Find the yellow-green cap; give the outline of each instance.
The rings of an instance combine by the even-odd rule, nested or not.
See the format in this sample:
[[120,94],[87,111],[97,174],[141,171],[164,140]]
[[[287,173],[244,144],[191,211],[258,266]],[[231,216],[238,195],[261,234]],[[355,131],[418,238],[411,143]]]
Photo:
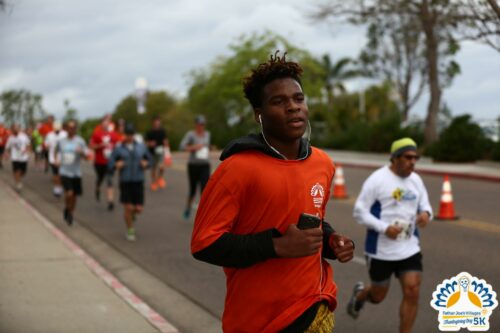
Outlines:
[[404,138],[394,141],[391,146],[391,155],[394,156],[398,156],[402,154],[404,152],[410,150],[416,151],[417,150],[417,146],[416,142],[412,139],[407,137],[408,138]]

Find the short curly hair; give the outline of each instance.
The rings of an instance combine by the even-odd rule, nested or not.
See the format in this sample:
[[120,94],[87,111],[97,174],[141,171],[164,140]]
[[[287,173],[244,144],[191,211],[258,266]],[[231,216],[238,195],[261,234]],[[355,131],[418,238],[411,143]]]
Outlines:
[[277,79],[287,78],[291,78],[297,81],[302,86],[300,78],[303,72],[302,68],[298,63],[286,60],[286,51],[281,58],[279,55],[279,50],[277,50],[274,55],[270,54],[270,58],[267,62],[262,63],[247,76],[243,80],[243,90],[246,98],[247,98],[254,109],[262,106],[262,96],[263,88],[269,83]]

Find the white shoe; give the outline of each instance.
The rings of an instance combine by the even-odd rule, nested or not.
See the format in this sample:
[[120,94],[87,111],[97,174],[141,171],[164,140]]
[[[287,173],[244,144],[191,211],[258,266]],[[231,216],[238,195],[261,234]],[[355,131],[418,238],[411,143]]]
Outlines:
[[20,182],[16,184],[16,190],[19,192],[22,190],[23,186],[24,185]]
[[134,241],[136,240],[135,231],[134,229],[129,229],[126,235],[127,240],[130,241]]

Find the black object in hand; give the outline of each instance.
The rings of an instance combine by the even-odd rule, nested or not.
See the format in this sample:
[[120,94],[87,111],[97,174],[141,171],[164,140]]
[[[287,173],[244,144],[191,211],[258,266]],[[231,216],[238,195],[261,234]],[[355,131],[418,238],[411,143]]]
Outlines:
[[309,214],[305,213],[301,213],[299,220],[297,224],[298,229],[305,230],[303,229],[317,228],[320,226],[321,222],[320,218],[314,215]]

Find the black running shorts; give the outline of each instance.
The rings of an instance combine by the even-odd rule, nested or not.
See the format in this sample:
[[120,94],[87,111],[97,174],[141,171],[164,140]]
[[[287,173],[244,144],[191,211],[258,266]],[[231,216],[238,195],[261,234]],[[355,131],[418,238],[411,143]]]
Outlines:
[[390,281],[393,272],[397,278],[398,278],[406,272],[414,271],[423,272],[422,258],[422,254],[420,252],[408,258],[402,260],[392,261],[381,260],[373,258],[368,257],[367,260],[369,269],[369,273],[371,281],[376,284],[379,284]]
[[75,195],[79,196],[82,195],[82,186],[81,177],[73,177],[61,176],[61,181],[65,192],[67,192],[72,191]]
[[23,175],[26,173],[27,169],[27,162],[12,161],[12,168],[13,172],[15,172],[19,171]]
[[144,182],[120,182],[120,202],[123,204],[130,204],[143,206],[144,202]]

